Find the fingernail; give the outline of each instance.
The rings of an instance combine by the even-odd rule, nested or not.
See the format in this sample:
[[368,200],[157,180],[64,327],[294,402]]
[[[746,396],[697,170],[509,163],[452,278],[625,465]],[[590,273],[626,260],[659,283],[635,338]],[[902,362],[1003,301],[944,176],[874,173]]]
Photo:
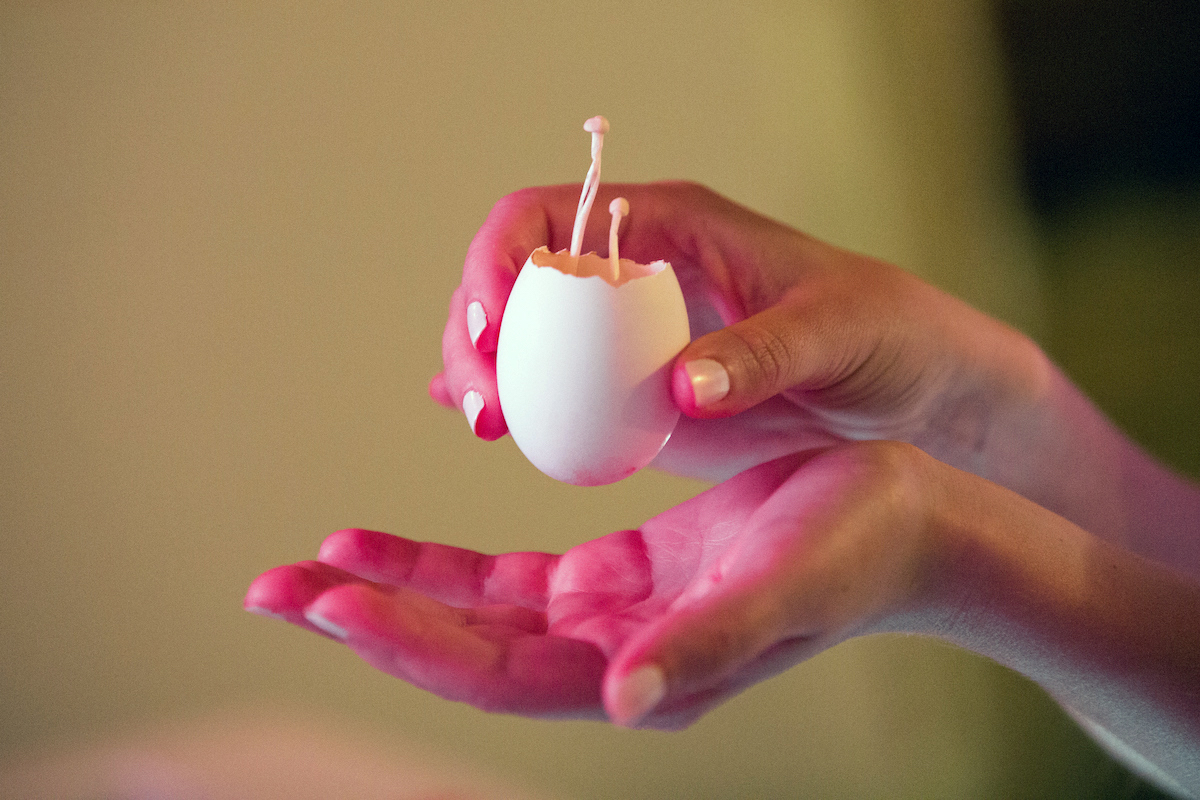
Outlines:
[[640,667],[632,672],[618,685],[615,695],[615,717],[617,722],[628,725],[635,723],[644,717],[660,703],[665,694],[665,682],[662,669],[655,665]]
[[328,634],[344,642],[348,637],[348,631],[340,626],[326,619],[316,612],[306,612],[305,617],[311,624]]
[[479,301],[472,301],[467,308],[467,323],[469,335],[473,346],[477,346],[478,340],[483,331],[486,327],[488,322],[486,313],[482,305]]
[[692,387],[694,402],[697,408],[702,408],[723,399],[728,393],[730,388],[728,373],[720,363],[711,359],[698,359],[686,363],[684,367]]
[[284,615],[278,614],[265,608],[258,606],[245,606],[245,610],[254,614],[278,620],[286,621],[287,619]]
[[470,426],[472,433],[476,432],[476,424],[479,416],[485,405],[483,397],[479,392],[473,390],[467,392],[463,398],[462,407]]

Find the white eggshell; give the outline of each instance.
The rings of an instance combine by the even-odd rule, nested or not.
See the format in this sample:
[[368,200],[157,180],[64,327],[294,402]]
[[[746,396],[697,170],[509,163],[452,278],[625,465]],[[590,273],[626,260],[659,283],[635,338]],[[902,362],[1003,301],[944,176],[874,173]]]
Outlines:
[[591,253],[574,260],[566,250],[555,254],[543,247],[532,253],[520,273],[507,302],[500,329],[496,366],[500,404],[513,439],[529,460],[548,476],[575,485],[600,485],[620,480],[647,465],[666,443],[680,415],[670,394],[670,368],[675,356],[689,343],[689,327],[683,296],[671,265],[661,261],[645,266],[622,258],[619,281],[611,281],[609,261]]

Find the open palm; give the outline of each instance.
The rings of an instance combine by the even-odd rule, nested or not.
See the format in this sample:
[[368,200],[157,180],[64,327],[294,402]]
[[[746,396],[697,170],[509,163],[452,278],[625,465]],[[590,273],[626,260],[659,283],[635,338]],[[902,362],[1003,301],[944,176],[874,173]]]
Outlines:
[[[685,726],[727,697],[858,631],[878,610],[890,587],[913,583],[893,576],[907,564],[904,547],[880,548],[879,535],[902,539],[903,526],[872,524],[873,504],[862,502],[882,474],[851,449],[849,457],[836,451],[780,459],[748,471],[648,521],[639,530],[621,531],[582,544],[561,555],[516,553],[494,556],[362,530],[336,532],[323,543],[318,560],[271,569],[252,584],[245,605],[344,642],[373,667],[439,695],[487,710],[542,717],[603,718],[668,730]],[[664,641],[676,642],[671,655],[672,692],[648,717],[626,717],[616,685],[648,658],[658,665]],[[840,564],[852,570],[861,592],[847,594]]]

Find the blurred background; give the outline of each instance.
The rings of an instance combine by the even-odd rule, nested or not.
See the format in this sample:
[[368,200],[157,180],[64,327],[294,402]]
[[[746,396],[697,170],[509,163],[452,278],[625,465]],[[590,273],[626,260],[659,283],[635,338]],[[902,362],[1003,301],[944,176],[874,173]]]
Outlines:
[[740,696],[683,733],[664,734],[494,716],[432,697],[373,671],[336,644],[240,610],[245,586],[265,568],[313,556],[327,532],[356,525],[488,551],[556,550],[641,521],[703,489],[703,484],[647,472],[607,488],[560,486],[529,467],[510,441],[475,441],[463,418],[428,401],[425,384],[440,367],[440,329],[468,242],[495,200],[520,186],[581,180],[589,161],[581,121],[599,112],[610,118],[605,180],[692,179],[810,233],[897,263],[1032,334],[1117,421],[1171,465],[1200,474],[1200,22],[1197,4],[984,0],[516,3],[416,0],[406,2],[105,3],[9,2],[0,5],[0,679],[0,796],[73,798],[180,797],[1130,797],[1154,795],[1082,735],[1034,685],[987,661],[932,641],[881,637],[850,642]]

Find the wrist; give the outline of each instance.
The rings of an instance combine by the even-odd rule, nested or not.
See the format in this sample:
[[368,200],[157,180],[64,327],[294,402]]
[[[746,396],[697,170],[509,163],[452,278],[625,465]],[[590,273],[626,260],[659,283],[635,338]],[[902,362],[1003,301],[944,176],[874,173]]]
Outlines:
[[1056,700],[1097,722],[1174,774],[1189,770],[1200,781],[1194,756],[1200,743],[1200,704],[1195,691],[1196,664],[1200,653],[1200,586],[1183,574],[1107,542],[1054,513],[987,481],[960,473],[951,490],[955,498],[939,504],[933,529],[941,546],[938,592],[930,601],[929,628],[921,630],[995,660],[1039,683]]
[[862,633],[903,633],[942,636],[947,628],[947,622],[969,607],[971,582],[964,577],[962,566],[973,532],[964,523],[974,519],[977,510],[962,507],[965,500],[971,506],[975,498],[955,485],[962,477],[972,478],[918,448],[891,442],[872,444],[888,446],[893,454],[903,456],[889,495],[900,500],[892,505],[893,514],[888,523],[891,541],[896,547],[893,557],[906,565],[899,572],[904,579],[878,586],[887,596],[879,613]]
[[981,475],[1106,540],[1126,545],[1127,513],[1122,473],[1131,445],[1077,387],[1040,351],[1040,375],[1029,393],[997,408],[989,433]]
[[1121,476],[1130,447],[1123,436],[1069,380],[1031,339],[1003,324],[980,315],[976,320],[966,319],[964,329],[944,331],[947,340],[964,343],[951,357],[955,366],[948,371],[927,416],[929,423],[913,442],[945,463],[1004,487],[1106,539],[1122,543],[1127,522]]

